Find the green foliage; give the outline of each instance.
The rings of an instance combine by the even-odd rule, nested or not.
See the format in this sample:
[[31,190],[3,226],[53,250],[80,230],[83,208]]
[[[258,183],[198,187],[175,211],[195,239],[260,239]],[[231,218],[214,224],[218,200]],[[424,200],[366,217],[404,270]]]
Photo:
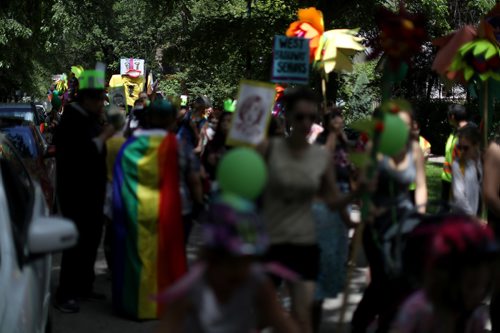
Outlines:
[[[161,80],[160,89],[167,94],[209,95],[217,104],[228,97],[235,97],[239,81],[243,78],[268,81],[271,69],[273,36],[284,33],[288,25],[294,20],[299,7],[316,6],[324,12],[326,28],[360,28],[363,36],[374,36],[376,32],[373,14],[378,4],[397,9],[400,0],[228,0],[224,1],[204,0],[171,0],[167,1],[145,0],[46,0],[42,1],[4,0],[0,9],[0,45],[3,49],[0,55],[0,99],[11,96],[15,90],[22,89],[32,95],[42,97],[49,84],[51,74],[68,72],[71,65],[80,64],[87,68],[93,66],[97,60],[108,64],[108,77],[119,71],[119,59],[123,57],[144,58],[148,67]],[[332,99],[343,99],[349,121],[365,117],[379,100],[379,77],[374,63],[356,64],[354,73],[331,76],[329,89]],[[429,20],[428,29],[431,38],[441,36],[464,24],[478,22],[481,16],[494,5],[495,0],[416,0],[406,2],[409,11],[425,13]],[[434,51],[429,43],[424,54],[417,57],[407,79],[394,90],[395,94],[429,101],[431,88],[438,83],[437,77],[429,70]],[[311,83],[317,84],[314,75]],[[249,2],[252,10],[248,11]]]
[[380,75],[376,70],[376,62],[372,61],[373,62],[361,63],[355,63],[353,72],[340,75],[340,86],[339,97],[345,103],[344,108],[345,119],[347,124],[357,120],[365,118],[371,115],[375,106],[380,100],[380,93],[378,87],[378,83],[380,79]]

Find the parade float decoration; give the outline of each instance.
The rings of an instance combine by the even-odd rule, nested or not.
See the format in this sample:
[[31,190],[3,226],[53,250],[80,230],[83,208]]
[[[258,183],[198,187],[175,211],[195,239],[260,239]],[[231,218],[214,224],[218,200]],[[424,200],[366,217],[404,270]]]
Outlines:
[[313,7],[298,10],[298,20],[290,24],[286,32],[286,37],[294,37],[309,39],[310,61],[313,65],[313,68],[320,72],[322,80],[322,91],[324,106],[326,109],[326,84],[329,74],[334,71],[339,72],[349,72],[353,70],[353,65],[352,56],[356,53],[364,50],[364,46],[360,43],[364,40],[357,35],[358,29],[336,29],[325,31],[323,16],[322,12]]
[[481,21],[477,28],[466,26],[447,36],[437,39],[434,43],[439,49],[432,67],[435,71],[447,80],[465,85],[470,91],[472,96],[478,96],[482,120],[481,127],[483,135],[483,146],[487,146],[491,113],[493,112],[495,99],[499,97],[500,65],[500,4],[497,4]]
[[140,93],[144,91],[145,81],[146,83],[144,68],[144,59],[138,59],[130,58],[128,59],[121,59],[120,64],[120,74],[113,75],[110,80],[109,83],[110,88],[113,88],[123,86],[125,90],[126,104],[127,108],[132,108],[135,102],[139,97]]

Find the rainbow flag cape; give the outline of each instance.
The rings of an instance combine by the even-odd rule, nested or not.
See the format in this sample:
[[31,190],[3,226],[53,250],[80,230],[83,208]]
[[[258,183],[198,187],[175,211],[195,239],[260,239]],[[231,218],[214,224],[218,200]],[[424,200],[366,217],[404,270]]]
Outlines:
[[115,163],[113,185],[113,226],[114,230],[113,249],[113,305],[119,313],[135,319],[157,319],[162,313],[161,305],[151,298],[170,286],[187,272],[187,262],[185,252],[181,212],[181,201],[179,183],[178,147],[175,135],[162,131],[152,131],[143,132],[129,139],[120,150]]

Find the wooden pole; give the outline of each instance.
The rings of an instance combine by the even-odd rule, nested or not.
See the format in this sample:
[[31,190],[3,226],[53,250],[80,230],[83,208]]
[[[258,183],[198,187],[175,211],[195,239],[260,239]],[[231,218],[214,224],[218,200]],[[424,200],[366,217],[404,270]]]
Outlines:
[[[321,84],[322,88],[323,104],[323,116],[326,115],[327,111],[327,98],[326,83],[326,79],[323,75],[322,78]],[[324,125],[325,127],[325,124]]]
[[483,111],[483,143],[483,149],[486,149],[488,146],[488,140],[489,118],[489,86],[489,82],[485,80],[483,87]]

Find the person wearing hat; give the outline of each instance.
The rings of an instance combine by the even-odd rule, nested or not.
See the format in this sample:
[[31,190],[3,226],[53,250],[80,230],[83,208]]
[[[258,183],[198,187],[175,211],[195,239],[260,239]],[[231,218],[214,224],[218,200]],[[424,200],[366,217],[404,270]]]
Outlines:
[[[192,150],[185,147],[171,130],[176,121],[177,111],[176,107],[166,100],[157,100],[144,109],[137,129],[122,147],[115,163],[113,182],[113,238],[114,242],[113,255],[113,305],[118,314],[141,320],[158,318],[163,308],[151,301],[150,296],[168,287],[187,271],[187,261],[185,251],[185,236],[190,231],[184,229],[187,225],[183,224],[183,214],[193,211],[193,205],[202,203],[201,183],[194,164]],[[198,177],[197,187],[193,185]]]
[[111,125],[101,125],[105,98],[104,83],[104,72],[93,70],[87,70],[82,73],[79,79],[79,91],[75,102],[67,105],[55,132],[54,141],[56,148],[56,156],[57,174],[56,179],[57,199],[63,216],[72,220],[75,224],[79,233],[79,239],[76,246],[64,252],[62,257],[60,277],[55,302],[55,307],[64,313],[73,313],[79,311],[79,299],[97,298],[102,300],[103,296],[93,292],[94,272],[94,265],[103,227],[103,210],[106,182],[106,152],[105,143],[117,130]]
[[300,331],[279,303],[275,290],[267,274],[270,270],[290,280],[296,279],[295,274],[276,264],[265,266],[258,261],[265,253],[269,243],[267,235],[253,204],[238,197],[216,198],[203,221],[203,245],[200,252],[200,261],[194,265],[184,278],[157,297],[158,303],[166,305],[166,310],[157,332],[213,333],[255,332],[264,327],[272,327],[274,332],[292,333]]

